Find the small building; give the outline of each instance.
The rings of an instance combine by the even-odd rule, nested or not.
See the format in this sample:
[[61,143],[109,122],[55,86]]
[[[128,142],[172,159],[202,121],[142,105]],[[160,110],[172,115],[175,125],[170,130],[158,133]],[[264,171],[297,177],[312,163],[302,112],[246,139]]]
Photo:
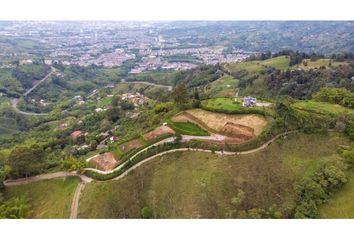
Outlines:
[[83,97],[79,95],[75,96],[72,98],[77,101],[83,101]]
[[110,142],[110,143],[114,143],[114,142],[118,141],[118,137],[114,136],[112,136],[109,138]]
[[251,107],[255,106],[257,102],[256,98],[255,98],[248,96],[243,98],[242,106],[245,107]]
[[70,134],[70,135],[72,139],[76,139],[81,136],[83,135],[81,131],[75,131]]
[[97,112],[103,112],[105,110],[101,108],[96,108],[95,111],[95,112],[99,113]]

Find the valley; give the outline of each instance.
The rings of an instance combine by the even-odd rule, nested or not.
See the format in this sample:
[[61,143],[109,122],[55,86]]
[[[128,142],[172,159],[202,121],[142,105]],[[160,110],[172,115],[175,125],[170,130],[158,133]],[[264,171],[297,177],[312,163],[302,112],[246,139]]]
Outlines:
[[[354,113],[354,58],[350,48],[327,35],[330,48],[324,49],[314,41],[318,51],[308,51],[306,37],[301,40],[303,47],[285,51],[285,43],[272,37],[267,38],[268,48],[261,44],[251,46],[241,42],[231,29],[238,23],[220,23],[220,27],[230,39],[221,41],[219,35],[215,34],[214,23],[192,23],[193,28],[171,23],[161,26],[152,23],[147,27],[135,23],[123,29],[111,22],[112,29],[120,29],[121,37],[99,27],[102,23],[89,27],[73,23],[63,23],[62,31],[67,37],[50,43],[60,33],[50,30],[41,42],[38,30],[21,28],[22,24],[14,22],[12,27],[0,28],[0,35],[4,33],[18,45],[0,39],[0,45],[19,54],[0,56],[0,218],[238,218],[354,218],[352,209]],[[26,53],[18,51],[24,43],[13,33],[18,31],[26,38],[29,29],[33,30],[31,40],[42,44],[46,51],[39,54],[37,47]],[[75,45],[77,35],[71,30],[82,26],[80,38],[86,40],[82,45]],[[324,26],[327,31],[337,32],[336,23]],[[271,23],[247,23],[268,29]],[[35,23],[43,29],[52,29],[48,23]],[[93,28],[103,36],[91,38]],[[306,35],[303,27],[298,27],[298,35]],[[295,23],[283,23],[290,28],[301,25]],[[195,37],[186,39],[181,35],[188,33]],[[341,41],[348,42],[347,37],[341,34]],[[310,30],[312,23],[304,23]],[[250,34],[251,39],[260,37]],[[261,35],[268,35],[259,29]]]

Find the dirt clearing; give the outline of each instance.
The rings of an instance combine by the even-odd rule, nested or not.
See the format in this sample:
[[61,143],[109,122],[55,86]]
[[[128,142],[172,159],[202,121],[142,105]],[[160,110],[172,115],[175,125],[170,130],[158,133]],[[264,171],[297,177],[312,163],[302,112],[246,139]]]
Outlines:
[[227,136],[230,142],[232,138],[241,140],[245,141],[259,135],[263,130],[267,124],[266,120],[263,116],[255,114],[242,114],[232,115],[220,113],[216,113],[199,109],[192,109],[184,112],[173,117],[171,121],[180,122],[191,122],[195,123],[199,125],[203,128],[211,132],[221,134]]
[[90,163],[94,164],[96,169],[98,169],[104,171],[112,170],[113,169],[121,163],[121,161],[116,159],[116,158],[112,152],[108,152],[94,157],[90,159]]
[[138,139],[133,139],[135,140],[132,140],[128,142],[122,144],[118,147],[122,150],[120,151],[126,152],[130,151],[130,150],[144,146],[143,142],[142,141]]
[[154,139],[162,135],[167,134],[175,134],[175,131],[169,127],[167,126],[161,126],[145,134],[144,135],[144,139],[149,141],[150,140]]

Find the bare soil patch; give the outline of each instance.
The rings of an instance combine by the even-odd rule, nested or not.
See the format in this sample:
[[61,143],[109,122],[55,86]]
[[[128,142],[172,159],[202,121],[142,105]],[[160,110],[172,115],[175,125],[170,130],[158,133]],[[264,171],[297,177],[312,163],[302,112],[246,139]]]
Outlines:
[[138,139],[133,139],[135,140],[132,140],[128,142],[122,144],[118,147],[122,150],[120,151],[126,152],[130,151],[130,150],[144,146],[143,142],[142,141]]
[[221,132],[224,135],[236,138],[239,138],[244,140],[248,140],[254,137],[254,129],[250,127],[234,123],[230,122],[227,122],[222,129]]
[[144,135],[144,139],[147,140],[151,140],[156,138],[164,134],[175,134],[175,131],[169,127],[167,126],[161,126],[145,134]]
[[121,161],[116,158],[112,152],[107,152],[109,153],[105,153],[92,158],[90,161],[90,162],[94,164],[97,170],[98,169],[104,171],[108,171],[113,169],[121,163]]
[[181,114],[177,115],[172,118],[172,121],[181,122],[193,122],[203,127],[212,132],[219,133],[230,132],[231,127],[233,130],[231,135],[241,132],[248,136],[250,133],[251,129],[253,129],[253,133],[256,137],[262,132],[267,123],[266,119],[263,116],[255,114],[241,114],[233,115],[220,113],[216,113],[199,109],[191,109]]

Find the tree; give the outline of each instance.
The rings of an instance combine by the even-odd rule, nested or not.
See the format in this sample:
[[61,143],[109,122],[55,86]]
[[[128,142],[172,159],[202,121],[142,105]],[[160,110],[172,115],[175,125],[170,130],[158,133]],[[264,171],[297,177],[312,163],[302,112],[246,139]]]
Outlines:
[[120,99],[118,98],[120,97],[114,96],[112,99],[111,105],[114,107],[117,107],[119,103]]
[[13,150],[11,152],[9,156],[9,164],[12,169],[13,169],[12,174],[16,177],[29,176],[34,173],[40,171],[41,168],[43,168],[44,162],[44,150],[40,146],[35,144],[28,148],[29,147],[17,147]]
[[5,185],[4,187],[4,183],[3,183],[7,176],[12,170],[10,166],[6,165],[0,168],[0,192],[3,188],[4,190]]
[[83,159],[78,159],[72,156],[68,156],[70,157],[67,157],[61,161],[61,167],[63,170],[72,171],[83,171],[83,169],[87,167],[87,162]]
[[178,84],[174,89],[174,91],[172,93],[173,98],[176,103],[180,105],[184,104],[188,102],[188,96],[186,86],[183,84]]
[[134,110],[135,107],[134,104],[126,100],[123,100],[119,103],[121,103],[121,108],[124,110]]
[[141,210],[141,214],[142,218],[147,219],[149,219],[153,217],[153,213],[151,208],[147,207],[143,207]]
[[19,198],[20,197],[16,197],[6,201],[0,205],[0,218],[15,219],[25,218],[29,218],[33,215],[32,207],[27,198],[23,197]]
[[95,150],[98,144],[96,140],[91,140],[90,143],[90,148],[92,151]]
[[199,100],[199,93],[198,88],[194,88],[194,98],[195,100]]
[[344,150],[343,150],[341,154],[342,156],[350,166],[351,167],[353,167],[354,165],[354,148],[350,148],[352,149]]
[[106,114],[108,120],[113,122],[117,122],[120,118],[120,112],[118,108],[112,108],[113,109],[109,109],[107,112],[107,116]]
[[346,107],[353,108],[354,108],[354,93],[344,88],[321,88],[320,91],[315,94],[314,94],[313,98],[318,101],[320,101],[332,103],[339,104]]

